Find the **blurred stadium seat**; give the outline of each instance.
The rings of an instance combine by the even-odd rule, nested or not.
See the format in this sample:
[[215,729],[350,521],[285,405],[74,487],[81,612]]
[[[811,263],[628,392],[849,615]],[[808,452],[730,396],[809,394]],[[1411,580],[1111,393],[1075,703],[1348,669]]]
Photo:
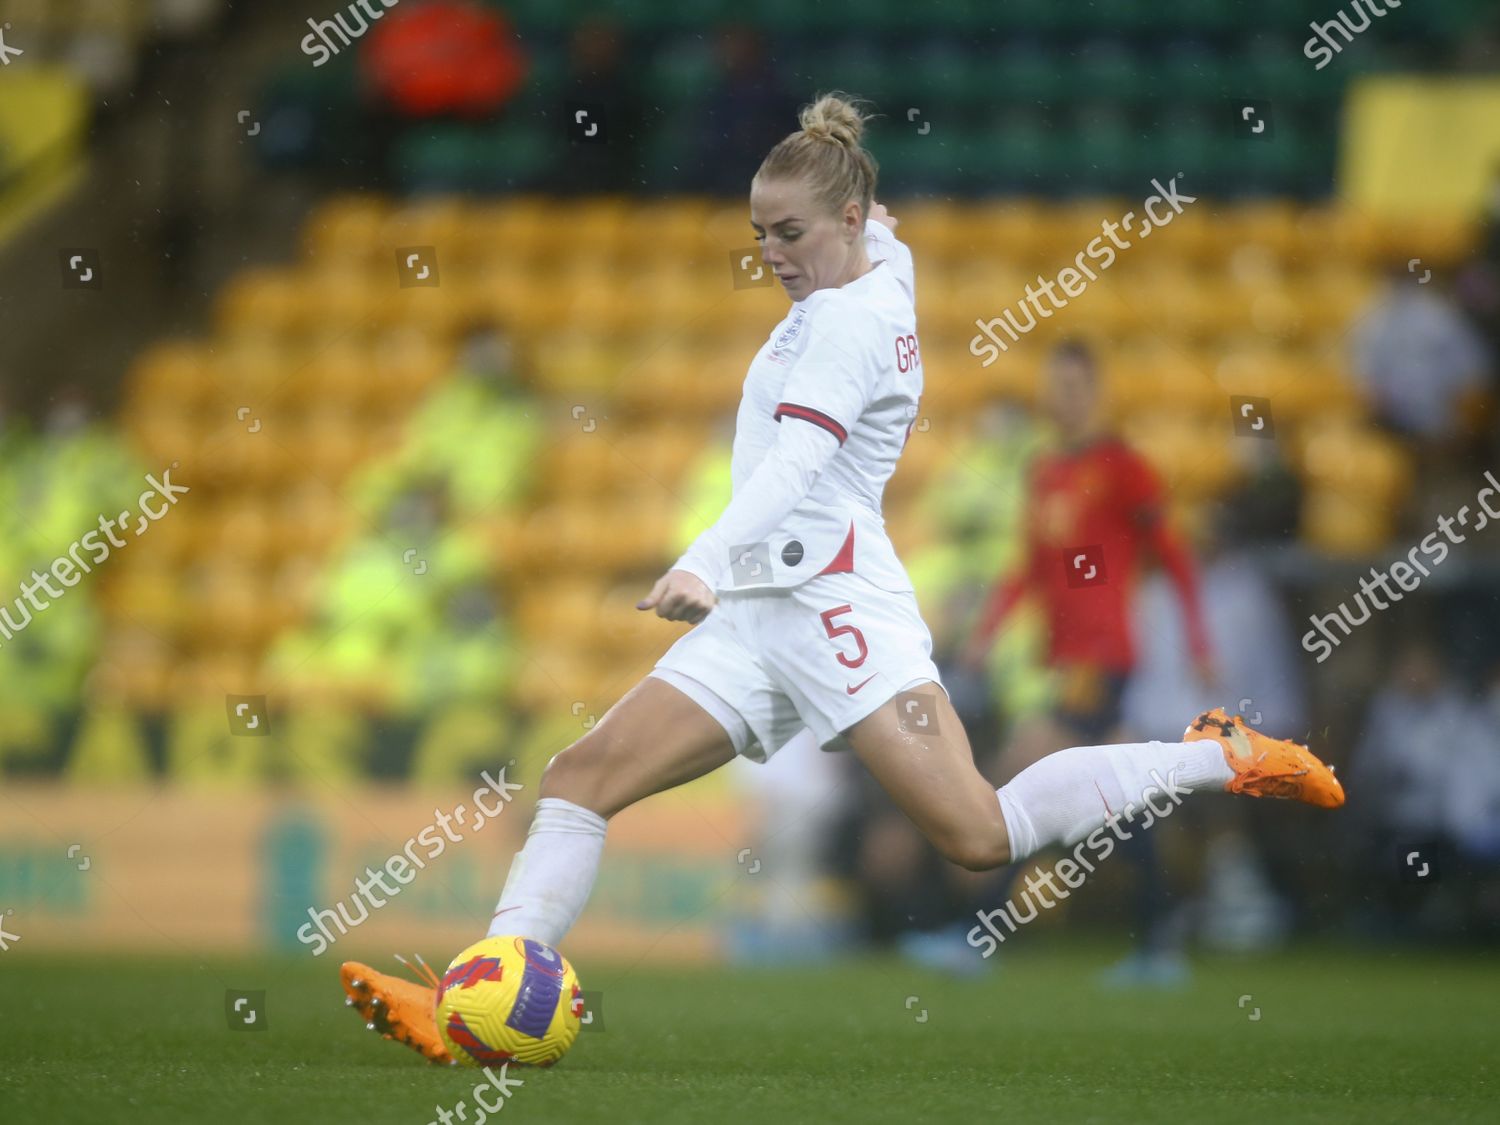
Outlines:
[[[644,219],[619,198],[398,203],[370,197],[334,197],[318,208],[303,226],[303,263],[245,268],[217,300],[216,335],[202,341],[165,340],[139,357],[121,414],[150,464],[189,448],[213,453],[215,502],[124,564],[105,608],[107,652],[121,651],[139,620],[208,669],[253,668],[317,609],[307,592],[256,613],[288,559],[306,569],[335,566],[359,519],[377,520],[403,488],[436,470],[453,494],[493,454],[451,428],[503,407],[463,389],[456,349],[470,332],[493,328],[507,334],[520,361],[516,376],[534,397],[526,411],[553,436],[539,453],[530,491],[505,491],[505,501],[486,516],[494,561],[523,646],[541,646],[559,662],[551,677],[524,676],[514,685],[518,704],[553,695],[575,672],[585,697],[622,687],[620,668],[644,669],[668,634],[640,627],[600,635],[601,604],[623,573],[645,580],[671,557],[677,496],[687,494],[705,427],[733,411],[746,358],[779,314],[774,291],[733,289],[723,249],[715,250],[718,213],[706,199],[657,199],[643,205]],[[1113,267],[1114,282],[1073,299],[1067,328],[1104,344],[1110,410],[1165,475],[1180,510],[1189,513],[1234,485],[1235,464],[1212,453],[1227,401],[1234,394],[1272,398],[1308,489],[1303,532],[1311,545],[1337,554],[1376,549],[1389,533],[1407,466],[1398,444],[1374,431],[1364,418],[1338,346],[1340,334],[1385,270],[1400,262],[1411,231],[1325,205],[1304,207],[1282,198],[1187,211],[1170,234]],[[979,410],[991,403],[1035,401],[1045,325],[987,369],[974,362],[974,312],[1012,306],[1038,273],[1051,274],[1097,236],[1101,215],[1120,214],[1119,200],[923,202],[902,210],[902,232],[923,267],[918,282],[927,376],[922,416],[949,439],[914,443],[892,487],[892,523],[937,478]],[[442,246],[440,288],[399,289],[396,248]],[[1471,234],[1459,223],[1423,220],[1423,251],[1435,266],[1448,266],[1467,250]],[[157,672],[122,675],[119,689],[141,706],[162,699]],[[187,620],[174,613],[173,589],[198,583],[205,609]],[[639,222],[663,248],[637,265]],[[428,417],[433,438],[412,437],[412,418]],[[351,519],[343,490],[360,496],[363,516]]]

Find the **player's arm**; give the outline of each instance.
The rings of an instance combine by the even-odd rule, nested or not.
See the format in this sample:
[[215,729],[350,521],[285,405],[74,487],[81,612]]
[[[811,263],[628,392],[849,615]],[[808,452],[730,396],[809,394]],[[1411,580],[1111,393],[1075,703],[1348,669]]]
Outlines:
[[817,424],[784,423],[772,448],[733,497],[716,523],[701,533],[671,569],[691,574],[711,589],[732,564],[731,549],[737,545],[764,542],[809,493],[821,472],[842,444],[832,431]]
[[1164,495],[1159,479],[1143,461],[1136,461],[1132,469],[1121,476],[1130,494],[1129,501],[1135,523],[1167,573],[1183,609],[1190,651],[1200,677],[1208,684],[1216,681],[1200,595],[1200,583],[1196,563],[1186,543],[1171,527],[1165,515]]
[[704,531],[637,606],[672,620],[701,621],[716,603],[713,591],[732,562],[731,549],[765,541],[810,492],[819,475],[841,446],[873,395],[880,369],[873,352],[873,326],[858,308],[831,295],[823,299],[809,318],[807,330],[811,332],[808,347],[789,375],[775,415],[781,426],[776,443],[734,496],[716,523]]
[[1191,653],[1202,669],[1211,658],[1200,594],[1200,584],[1196,564],[1185,542],[1171,530],[1165,518],[1158,514],[1149,532],[1151,546],[1167,572],[1184,610]]
[[895,237],[894,230],[898,220],[888,213],[883,204],[874,203],[865,230],[867,253],[872,260],[884,259],[888,261],[909,297],[914,301],[914,262],[909,248]]

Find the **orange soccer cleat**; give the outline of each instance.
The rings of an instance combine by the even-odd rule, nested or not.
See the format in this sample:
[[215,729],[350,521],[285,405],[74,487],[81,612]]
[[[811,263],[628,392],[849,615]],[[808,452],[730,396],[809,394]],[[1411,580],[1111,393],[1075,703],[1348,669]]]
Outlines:
[[454,1063],[439,1034],[434,1015],[437,980],[436,974],[418,957],[428,983],[418,983],[377,971],[359,962],[345,962],[341,968],[341,979],[347,996],[345,1004],[357,1009],[369,1029],[380,1032],[384,1038],[397,1041],[417,1051],[434,1063],[450,1064]]
[[1235,775],[1226,785],[1227,792],[1248,796],[1292,799],[1323,808],[1336,808],[1345,804],[1344,790],[1331,769],[1301,744],[1267,736],[1247,725],[1241,716],[1230,716],[1221,708],[1203,713],[1194,720],[1185,733],[1185,741],[1212,739],[1220,744],[1226,761]]

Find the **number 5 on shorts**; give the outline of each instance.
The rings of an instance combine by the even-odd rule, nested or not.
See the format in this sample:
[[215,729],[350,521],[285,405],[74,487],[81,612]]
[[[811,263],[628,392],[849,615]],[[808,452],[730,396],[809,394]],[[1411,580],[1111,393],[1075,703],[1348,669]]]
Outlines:
[[862,633],[856,626],[849,624],[835,626],[832,619],[842,614],[852,612],[852,605],[847,604],[824,611],[820,615],[826,633],[831,640],[846,634],[852,635],[858,647],[857,656],[852,659],[841,652],[837,654],[837,660],[847,668],[858,668],[868,656],[868,647]]

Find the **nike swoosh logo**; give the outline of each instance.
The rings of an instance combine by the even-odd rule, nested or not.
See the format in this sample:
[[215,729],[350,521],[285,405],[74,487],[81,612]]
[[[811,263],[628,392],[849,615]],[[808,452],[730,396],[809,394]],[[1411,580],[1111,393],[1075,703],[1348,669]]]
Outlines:
[[492,919],[498,917],[502,914],[513,910],[520,909],[520,906],[514,906],[502,909],[497,911],[492,915]]
[[860,690],[874,678],[878,673],[867,678],[866,680],[855,686],[846,685],[846,692],[850,695],[856,694]]

